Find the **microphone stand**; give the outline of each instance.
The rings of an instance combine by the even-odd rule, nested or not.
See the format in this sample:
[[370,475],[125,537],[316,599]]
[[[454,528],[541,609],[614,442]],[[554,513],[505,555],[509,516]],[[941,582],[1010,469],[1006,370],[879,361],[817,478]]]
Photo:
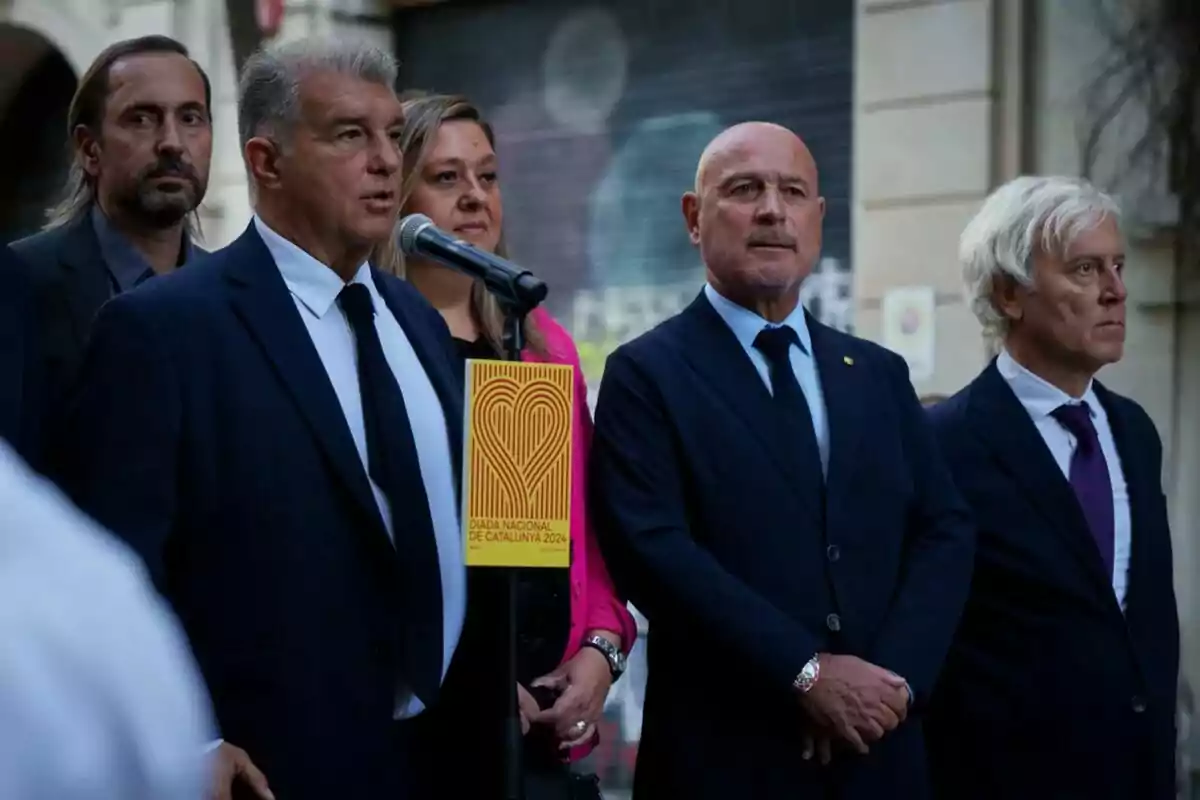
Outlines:
[[[506,649],[507,707],[504,742],[504,800],[525,800],[524,781],[523,745],[517,689],[518,678],[517,639],[517,607],[518,591],[517,568],[506,567],[507,603],[507,645]],[[504,360],[520,362],[525,345],[524,328],[526,318],[545,296],[544,283],[540,292],[528,292],[513,279],[504,288],[488,286],[503,312],[505,322],[503,336]]]
[[[500,307],[504,316],[503,347],[502,360],[519,362],[525,346],[524,326],[527,315],[544,300],[548,292],[547,286],[528,271],[505,271],[486,269],[483,275],[470,271],[465,272],[483,283]],[[505,567],[507,588],[507,631],[506,676],[508,690],[504,740],[504,800],[525,800],[523,758],[523,740],[517,691],[518,676],[517,659],[517,607],[518,585],[516,568]],[[462,272],[462,265],[446,255],[429,252],[420,254]],[[401,246],[407,254],[410,249],[401,235]]]

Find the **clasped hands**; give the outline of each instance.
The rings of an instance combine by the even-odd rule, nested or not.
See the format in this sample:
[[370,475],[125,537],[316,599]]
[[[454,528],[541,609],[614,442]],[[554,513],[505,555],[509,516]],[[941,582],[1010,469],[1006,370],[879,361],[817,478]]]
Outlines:
[[800,703],[810,718],[812,730],[806,738],[802,757],[807,760],[816,754],[822,764],[828,764],[832,757],[833,743],[838,740],[862,755],[868,752],[868,744],[878,740],[898,726],[906,718],[910,697],[905,679],[888,670],[853,656],[821,653],[819,657],[820,672],[817,680],[808,691],[800,696]]
[[596,650],[585,647],[558,669],[534,681],[533,686],[552,688],[559,696],[552,708],[541,710],[536,701],[523,685],[518,684],[518,699],[523,733],[528,733],[532,725],[543,725],[553,730],[562,751],[587,744],[594,735],[612,680],[607,660]]

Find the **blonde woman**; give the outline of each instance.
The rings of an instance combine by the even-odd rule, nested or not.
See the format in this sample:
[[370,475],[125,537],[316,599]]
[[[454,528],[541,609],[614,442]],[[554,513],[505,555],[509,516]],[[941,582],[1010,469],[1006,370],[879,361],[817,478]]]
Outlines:
[[[572,558],[570,570],[531,569],[521,572],[518,607],[518,689],[525,743],[528,800],[598,796],[592,781],[570,776],[568,763],[588,753],[596,741],[597,724],[610,686],[623,669],[623,659],[637,636],[634,620],[614,590],[591,529],[587,511],[585,472],[592,425],[578,352],[569,334],[546,312],[539,308],[526,320],[524,360],[572,364],[576,370],[571,539]],[[479,110],[462,96],[433,95],[408,100],[401,142],[405,157],[402,215],[422,213],[437,226],[481,249],[502,254],[503,209],[493,131]],[[512,690],[493,682],[504,677],[505,588],[494,571],[478,570],[469,579],[467,624],[447,684],[448,703],[464,703],[475,721],[481,719],[477,708]],[[485,288],[457,272],[433,262],[401,258],[394,253],[382,256],[393,270],[410,281],[443,316],[464,358],[500,358],[503,316]],[[493,781],[499,773],[500,737],[491,724],[472,724],[470,732],[456,731],[477,743],[468,757],[480,776]]]

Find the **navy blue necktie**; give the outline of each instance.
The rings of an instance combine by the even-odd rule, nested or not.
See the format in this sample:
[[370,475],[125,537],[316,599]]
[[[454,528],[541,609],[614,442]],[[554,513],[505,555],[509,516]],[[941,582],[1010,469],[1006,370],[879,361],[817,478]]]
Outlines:
[[434,529],[403,394],[385,357],[374,321],[374,308],[370,292],[363,284],[348,284],[337,298],[354,332],[370,477],[387,498],[392,516],[393,537],[404,601],[399,621],[400,657],[404,676],[416,696],[429,708],[436,700],[441,682],[443,666],[443,623],[440,569]]
[[1115,515],[1111,479],[1088,404],[1084,402],[1079,404],[1065,404],[1055,409],[1052,413],[1056,420],[1075,436],[1077,443],[1069,465],[1069,481],[1077,497],[1092,536],[1098,547],[1110,582],[1113,576],[1115,541]]
[[763,353],[768,363],[774,403],[780,414],[783,425],[789,430],[800,451],[803,466],[816,469],[816,475],[823,478],[823,472],[820,452],[810,408],[792,367],[790,359],[790,349],[792,345],[800,346],[799,338],[795,330],[789,326],[763,327],[754,342],[754,347]]

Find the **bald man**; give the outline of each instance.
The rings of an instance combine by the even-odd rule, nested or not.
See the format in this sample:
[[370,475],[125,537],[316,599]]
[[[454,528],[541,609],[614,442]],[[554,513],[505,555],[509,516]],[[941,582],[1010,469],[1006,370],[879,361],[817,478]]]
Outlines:
[[973,526],[931,439],[903,361],[887,350],[821,325],[799,306],[800,287],[819,259],[825,206],[813,157],[795,134],[775,125],[751,122],[724,131],[706,149],[682,208],[687,229],[707,268],[707,284],[687,310],[615,351],[608,360],[599,395],[591,478],[602,543],[613,576],[650,623],[649,672],[634,798],[844,798],[923,797],[928,794],[920,716],[956,626],[969,584],[973,547]]

